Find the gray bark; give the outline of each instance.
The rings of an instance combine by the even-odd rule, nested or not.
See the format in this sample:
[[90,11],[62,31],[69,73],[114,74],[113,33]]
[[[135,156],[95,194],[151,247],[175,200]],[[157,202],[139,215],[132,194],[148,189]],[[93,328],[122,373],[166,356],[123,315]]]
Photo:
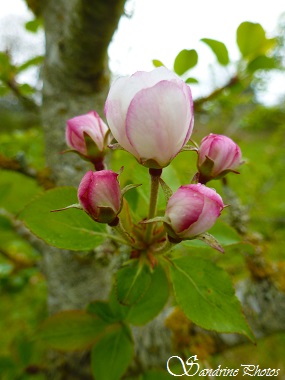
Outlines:
[[[45,137],[46,151],[46,162],[57,185],[78,185],[84,173],[92,168],[75,154],[59,154],[66,149],[65,138],[65,128],[66,122],[69,118],[95,110],[103,117],[103,108],[109,86],[110,79],[108,65],[107,49],[120,18],[123,13],[125,0],[46,0],[41,11],[44,19],[46,38],[46,54],[43,71],[43,94],[42,119]],[[106,298],[109,292],[112,281],[112,268],[114,264],[112,260],[107,263],[101,260],[86,260],[82,255],[45,246],[43,253],[43,270],[46,276],[48,284],[48,306],[51,314],[68,309],[78,309],[83,308],[93,300]],[[86,356],[78,355],[58,355],[52,355],[50,378],[54,380],[72,378],[82,379],[89,378],[88,371],[89,364],[86,360]],[[94,255],[107,257],[111,248],[107,245]]]
[[[78,185],[85,171],[91,170],[86,163],[73,154],[59,154],[66,149],[65,138],[65,126],[68,119],[95,109],[103,116],[103,108],[109,86],[109,72],[107,64],[107,48],[123,11],[125,0],[98,1],[76,0],[47,0],[42,11],[45,25],[46,37],[46,55],[43,72],[43,97],[42,116],[46,147],[46,160],[57,185]],[[78,261],[73,253],[60,251],[55,249],[45,249],[44,268],[48,279],[50,312],[53,313],[62,309],[83,307],[88,300],[105,297],[108,290],[106,284],[110,282],[110,277],[106,276],[107,270],[98,269],[98,264],[90,265],[78,265]],[[106,285],[99,287],[98,282]]]
[[46,35],[46,55],[43,72],[43,100],[42,115],[45,134],[47,164],[51,170],[58,185],[77,185],[83,172],[88,166],[72,154],[60,155],[62,151],[66,149],[64,134],[66,121],[70,118],[94,109],[103,117],[103,108],[109,86],[109,75],[107,49],[120,17],[123,12],[125,0],[92,1],[84,0],[47,0],[43,9],[43,13]]

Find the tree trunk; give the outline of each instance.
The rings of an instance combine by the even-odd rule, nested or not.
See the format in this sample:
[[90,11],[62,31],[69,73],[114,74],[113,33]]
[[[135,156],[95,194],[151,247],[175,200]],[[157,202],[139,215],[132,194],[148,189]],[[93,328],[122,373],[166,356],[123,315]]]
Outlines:
[[[103,117],[103,108],[109,86],[110,78],[108,64],[107,49],[120,18],[123,13],[125,0],[47,0],[42,10],[44,20],[46,37],[46,54],[43,72],[43,95],[42,118],[45,137],[46,151],[46,162],[57,185],[78,185],[84,173],[91,168],[74,154],[59,154],[66,149],[65,138],[65,128],[66,122],[69,118],[95,110]],[[50,314],[63,310],[84,308],[91,300],[106,298],[110,289],[112,272],[112,260],[106,264],[106,257],[109,253],[104,251],[104,260],[82,260],[79,254],[72,252],[46,247],[43,253],[43,268],[48,284],[48,302]],[[60,357],[57,355],[52,357],[54,362],[50,375],[51,380],[62,379],[81,379],[89,378],[88,371],[82,363],[82,355],[68,355]]]

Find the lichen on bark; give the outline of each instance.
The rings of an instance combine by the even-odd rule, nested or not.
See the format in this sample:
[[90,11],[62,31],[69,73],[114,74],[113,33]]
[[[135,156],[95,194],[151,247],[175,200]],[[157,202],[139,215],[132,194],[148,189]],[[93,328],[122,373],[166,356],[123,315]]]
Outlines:
[[[66,149],[65,138],[65,123],[70,118],[95,109],[103,118],[103,109],[109,86],[110,77],[108,66],[107,48],[116,29],[120,17],[123,13],[125,0],[47,0],[42,4],[41,13],[43,18],[46,38],[46,53],[42,75],[43,79],[43,89],[42,122],[44,131],[46,151],[46,162],[51,171],[52,177],[57,185],[78,185],[82,176],[90,167],[76,155],[60,153]],[[43,251],[43,270],[46,276],[48,284],[48,302],[50,314],[63,310],[83,308],[93,300],[106,298],[112,282],[112,259],[109,266],[104,266],[95,260],[87,265],[81,262],[73,252],[64,251],[46,246]],[[55,380],[55,372],[57,379],[70,378],[65,374],[69,371],[71,376],[75,361],[82,366],[82,355],[60,356],[59,362],[53,357],[50,375]]]

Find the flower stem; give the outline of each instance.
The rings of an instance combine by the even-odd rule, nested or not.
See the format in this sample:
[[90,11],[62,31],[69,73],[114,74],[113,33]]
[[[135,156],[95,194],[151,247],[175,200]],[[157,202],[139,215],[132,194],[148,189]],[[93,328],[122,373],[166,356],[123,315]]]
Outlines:
[[92,161],[93,164],[96,171],[100,171],[105,169],[104,160],[103,158],[99,158],[99,159],[97,158],[96,160]]
[[[150,202],[149,206],[148,219],[152,219],[156,214],[156,209],[158,196],[159,184],[159,179],[161,175],[162,171],[162,169],[149,169],[149,173],[151,178],[151,185]],[[146,229],[145,238],[145,242],[148,243],[150,242],[154,225],[153,223],[148,223]]]
[[111,223],[109,223],[109,227],[110,225],[124,240],[125,244],[132,246],[134,246],[135,241],[134,240],[131,236],[125,229],[123,226],[119,217],[116,217],[114,221]]
[[167,238],[166,242],[154,251],[156,255],[157,254],[164,254],[170,252],[172,248],[177,244],[170,241]]

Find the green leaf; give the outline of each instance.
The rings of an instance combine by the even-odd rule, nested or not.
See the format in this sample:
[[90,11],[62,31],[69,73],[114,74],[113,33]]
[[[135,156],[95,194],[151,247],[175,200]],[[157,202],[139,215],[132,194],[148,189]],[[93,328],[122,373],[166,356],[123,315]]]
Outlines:
[[78,202],[76,189],[72,187],[60,187],[47,191],[36,198],[29,204],[25,208],[20,214],[19,218],[24,221],[26,225],[35,235],[44,240],[50,245],[65,249],[76,250],[87,250],[92,249],[102,244],[106,236],[106,226],[92,220],[84,211],[75,209],[69,209],[59,212],[49,212],[52,210],[58,209]]
[[173,375],[171,375],[167,372],[160,369],[153,369],[148,371],[143,374],[142,380],[169,380],[173,379]]
[[170,268],[171,277],[177,302],[190,320],[203,328],[225,333],[239,333],[245,335],[254,341],[254,337],[242,313],[241,306],[235,294],[230,278],[226,272],[209,261],[198,258],[183,257],[173,260],[173,264]]
[[224,43],[216,40],[207,38],[204,38],[200,40],[208,45],[211,49],[215,55],[218,61],[221,65],[225,66],[229,64],[229,58],[228,51]]
[[17,334],[17,335],[13,341],[12,345],[12,349],[15,357],[18,363],[21,367],[26,367],[30,364],[32,363],[33,357],[33,352],[35,349],[35,342],[30,340],[26,335],[25,333],[21,332]]
[[262,26],[258,23],[246,22],[242,22],[239,26],[237,30],[237,42],[239,49],[241,53],[244,58],[253,57],[261,53],[265,53],[269,50],[275,45],[276,41],[275,39],[267,39],[266,36],[265,31]]
[[151,275],[149,270],[147,266],[143,265],[132,265],[134,266],[129,266],[119,269],[116,274],[116,282],[115,280],[116,288],[116,294],[120,303],[124,305],[132,305],[139,301],[139,300],[144,294],[147,290],[150,285],[151,281]]
[[5,82],[9,81],[14,74],[15,68],[16,67],[12,64],[11,59],[9,54],[5,52],[0,52],[0,80],[4,81]]
[[36,181],[22,174],[15,172],[0,170],[0,207],[5,209],[12,213],[16,213],[20,211],[32,198],[42,190],[37,184]]
[[[17,262],[18,261],[24,265],[32,265],[34,261],[39,258],[39,253],[31,246],[27,240],[19,235],[15,230],[12,224],[12,222],[0,214],[0,240],[1,248],[9,254],[11,258],[15,258]],[[0,278],[3,274],[7,273],[8,267],[6,266],[1,268],[0,269]],[[14,267],[9,264],[9,267]]]
[[178,75],[182,75],[183,74],[187,71],[197,65],[198,59],[198,55],[195,49],[188,50],[184,49],[185,50],[180,51],[176,57],[174,63],[174,70]]
[[151,275],[151,283],[149,287],[145,293],[137,303],[131,306],[121,305],[118,301],[115,295],[115,291],[112,291],[110,297],[110,307],[112,311],[114,316],[119,320],[125,320],[134,325],[141,325],[145,324],[154,318],[162,309],[165,305],[168,299],[169,295],[169,286],[167,277],[163,268],[160,265],[156,266]]
[[262,69],[263,70],[268,70],[273,69],[277,67],[277,62],[275,58],[273,57],[269,57],[262,55],[261,55],[252,60],[248,65],[247,68],[250,72],[254,72],[254,71]]
[[39,65],[43,63],[44,57],[42,56],[37,56],[28,60],[22,64],[17,67],[17,72],[21,72],[31,67],[31,66],[35,66]]
[[88,348],[97,340],[101,337],[108,324],[96,316],[91,315],[83,311],[75,310],[77,311],[64,311],[54,315],[43,322],[38,331],[36,337],[47,344],[48,347],[58,350],[68,351],[83,350]]
[[[240,243],[242,240],[238,233],[230,226],[226,223],[221,221],[217,221],[213,227],[209,230],[209,233],[214,236],[219,243],[223,246],[227,246],[235,244]],[[197,247],[201,246],[202,247],[206,245],[206,243],[201,241],[193,240],[186,240],[181,242],[181,244],[187,247]]]
[[213,227],[209,230],[209,233],[215,237],[219,242],[222,246],[226,246],[236,244],[241,242],[242,240],[241,236],[237,233],[235,229],[230,226],[226,223],[222,221],[217,221]]
[[[2,356],[1,354],[0,359],[0,373],[2,374],[6,374],[6,373],[17,369],[18,366],[13,359],[9,356]],[[10,379],[14,378],[11,376],[7,378]],[[5,377],[4,378],[5,380]]]
[[29,21],[25,24],[25,26],[26,30],[27,30],[33,33],[36,33],[42,25],[43,24],[41,19],[37,18],[36,19]]
[[138,303],[135,304],[130,307],[126,319],[129,322],[134,325],[141,325],[145,324],[154,318],[162,309],[165,305],[168,299],[169,295],[169,287],[168,280],[165,273],[164,269],[159,265],[154,270],[151,275],[151,283],[148,289]]
[[91,314],[95,314],[100,318],[108,323],[112,323],[117,321],[118,320],[114,315],[112,310],[109,304],[105,301],[96,301],[91,303],[90,303],[87,308],[87,312]]
[[25,96],[29,96],[31,95],[35,92],[35,88],[34,88],[28,84],[26,83],[19,85],[19,91],[21,95]]
[[11,90],[6,86],[4,84],[4,87],[1,83],[0,88],[0,96],[4,96]]
[[119,329],[104,335],[104,337],[96,343],[92,350],[91,357],[91,366],[93,375],[96,380],[119,380],[124,373],[131,362],[134,354],[133,344],[129,330],[123,324]]
[[156,67],[166,66],[159,60],[155,59],[153,60],[152,61],[153,65]]
[[1,263],[0,261],[0,280],[4,278],[7,278],[12,274],[14,269],[13,265],[12,265],[8,263]]
[[190,77],[188,78],[184,81],[188,84],[198,84],[199,82],[196,78]]

